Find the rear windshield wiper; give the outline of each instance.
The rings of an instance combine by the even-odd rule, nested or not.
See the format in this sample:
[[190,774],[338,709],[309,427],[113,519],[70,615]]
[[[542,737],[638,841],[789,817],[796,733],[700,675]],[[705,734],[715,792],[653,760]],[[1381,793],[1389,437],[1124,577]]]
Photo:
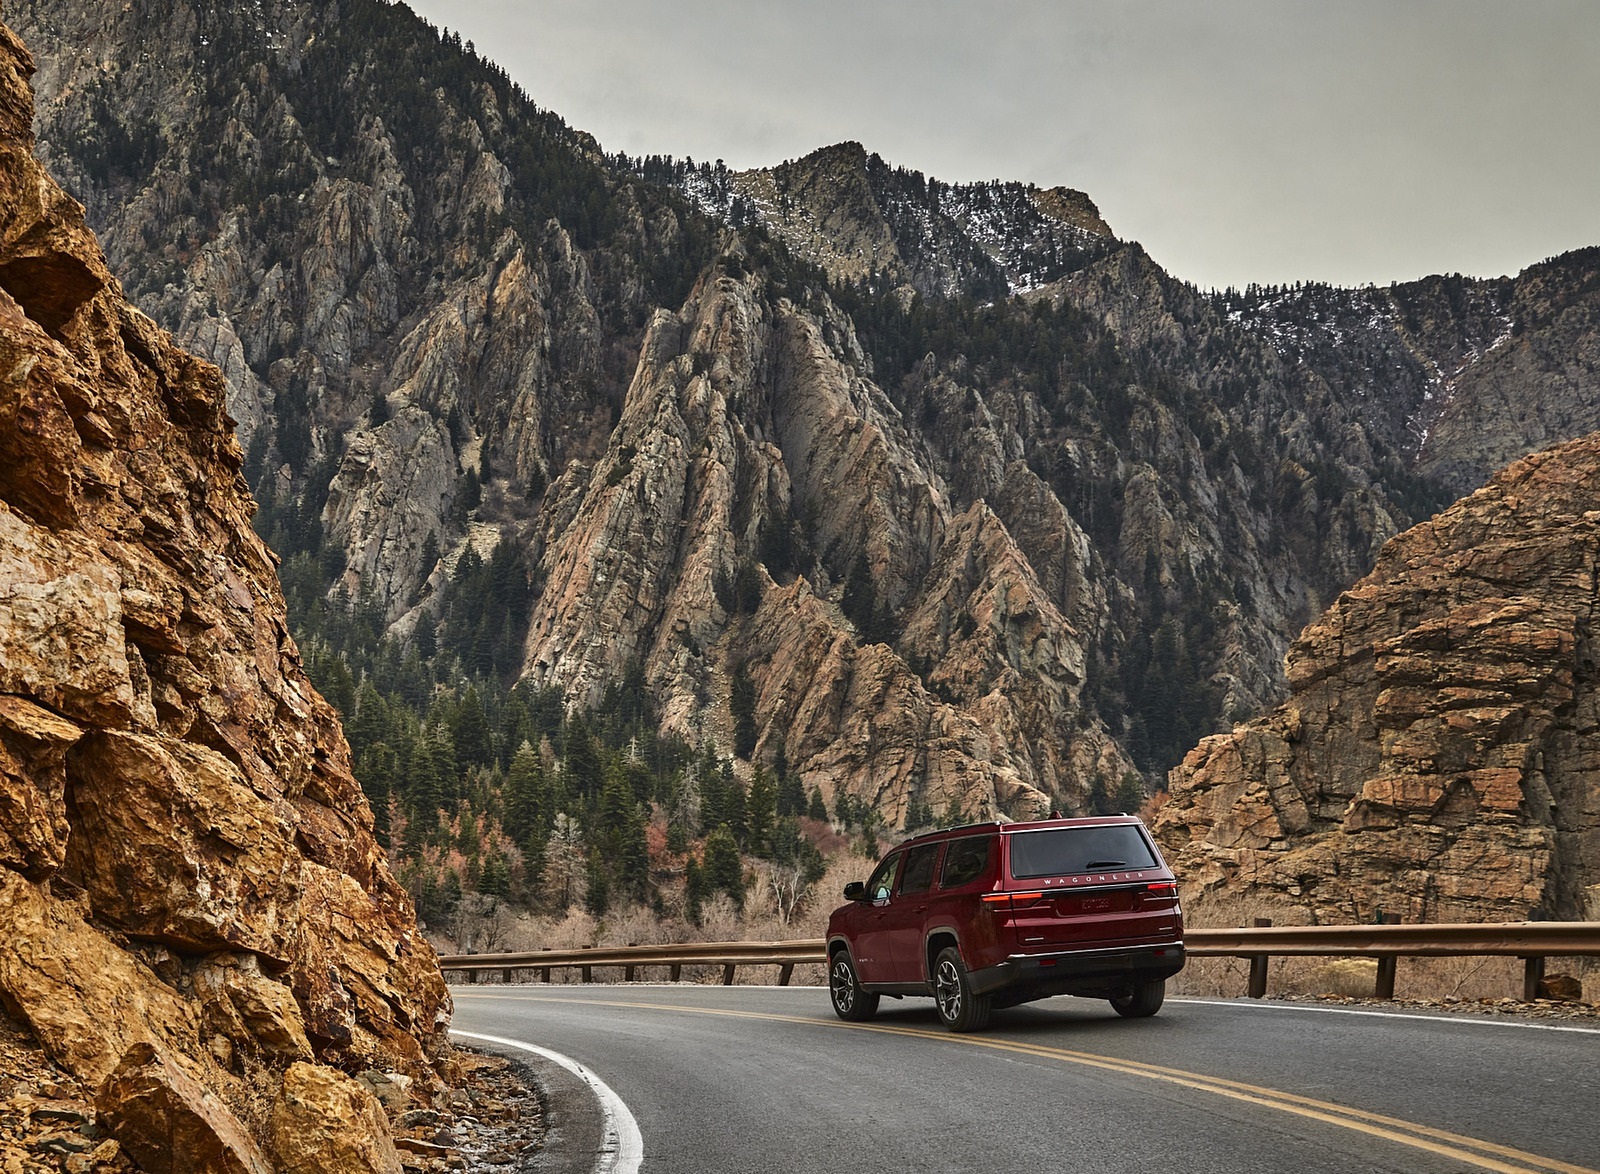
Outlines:
[[1126,867],[1126,861],[1120,860],[1099,860],[1097,861],[1088,861],[1084,867],[1088,869]]

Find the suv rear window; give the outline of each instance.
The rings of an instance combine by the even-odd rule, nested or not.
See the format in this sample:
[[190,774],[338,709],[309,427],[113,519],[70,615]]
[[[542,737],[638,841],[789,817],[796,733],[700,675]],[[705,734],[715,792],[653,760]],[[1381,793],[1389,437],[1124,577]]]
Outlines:
[[992,836],[973,836],[948,841],[941,877],[941,887],[946,889],[958,887],[974,881],[984,874],[988,867]]
[[1010,853],[1011,876],[1016,879],[1080,874],[1101,869],[1142,869],[1156,867],[1156,860],[1137,826],[1121,825],[1074,827],[1015,833],[1011,836]]

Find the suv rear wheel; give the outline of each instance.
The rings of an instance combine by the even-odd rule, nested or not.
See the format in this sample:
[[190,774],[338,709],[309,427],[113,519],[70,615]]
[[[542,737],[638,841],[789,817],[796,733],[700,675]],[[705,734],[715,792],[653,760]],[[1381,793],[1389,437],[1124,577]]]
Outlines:
[[988,994],[973,994],[959,951],[953,947],[946,947],[936,956],[933,983],[936,1006],[941,1020],[951,1030],[957,1032],[978,1031],[986,1027],[992,1003]]
[[834,954],[829,966],[829,979],[830,995],[835,1012],[842,1020],[859,1022],[871,1019],[878,1009],[880,995],[862,989],[847,950],[841,949]]
[[1110,1000],[1112,1007],[1120,1016],[1132,1018],[1153,1016],[1160,1008],[1164,1000],[1165,979],[1156,979],[1136,984],[1126,992]]

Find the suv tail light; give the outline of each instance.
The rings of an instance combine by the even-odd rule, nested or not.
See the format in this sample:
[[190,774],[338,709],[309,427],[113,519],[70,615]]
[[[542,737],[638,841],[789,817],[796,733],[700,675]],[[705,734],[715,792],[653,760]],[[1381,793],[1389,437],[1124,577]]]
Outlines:
[[1177,902],[1178,896],[1177,886],[1175,882],[1168,882],[1156,882],[1148,884],[1144,887],[1142,895],[1142,902],[1147,905],[1158,905]]
[[980,897],[981,902],[993,912],[1004,914],[1020,911],[1044,902],[1046,895],[1042,890],[1031,892],[1005,892],[985,894]]

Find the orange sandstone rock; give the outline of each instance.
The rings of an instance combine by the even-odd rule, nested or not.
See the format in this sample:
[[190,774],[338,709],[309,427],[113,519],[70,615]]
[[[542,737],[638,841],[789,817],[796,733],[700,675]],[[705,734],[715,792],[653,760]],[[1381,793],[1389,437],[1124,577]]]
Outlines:
[[1202,742],[1170,776],[1171,796],[1155,828],[1196,913],[1239,897],[1294,920],[1363,921],[1383,910],[1413,921],[1581,918],[1600,868],[1600,686],[1592,625],[1600,604],[1600,434],[1524,458],[1431,521],[1391,539],[1374,570],[1305,631],[1287,655],[1290,702],[1269,716]]

